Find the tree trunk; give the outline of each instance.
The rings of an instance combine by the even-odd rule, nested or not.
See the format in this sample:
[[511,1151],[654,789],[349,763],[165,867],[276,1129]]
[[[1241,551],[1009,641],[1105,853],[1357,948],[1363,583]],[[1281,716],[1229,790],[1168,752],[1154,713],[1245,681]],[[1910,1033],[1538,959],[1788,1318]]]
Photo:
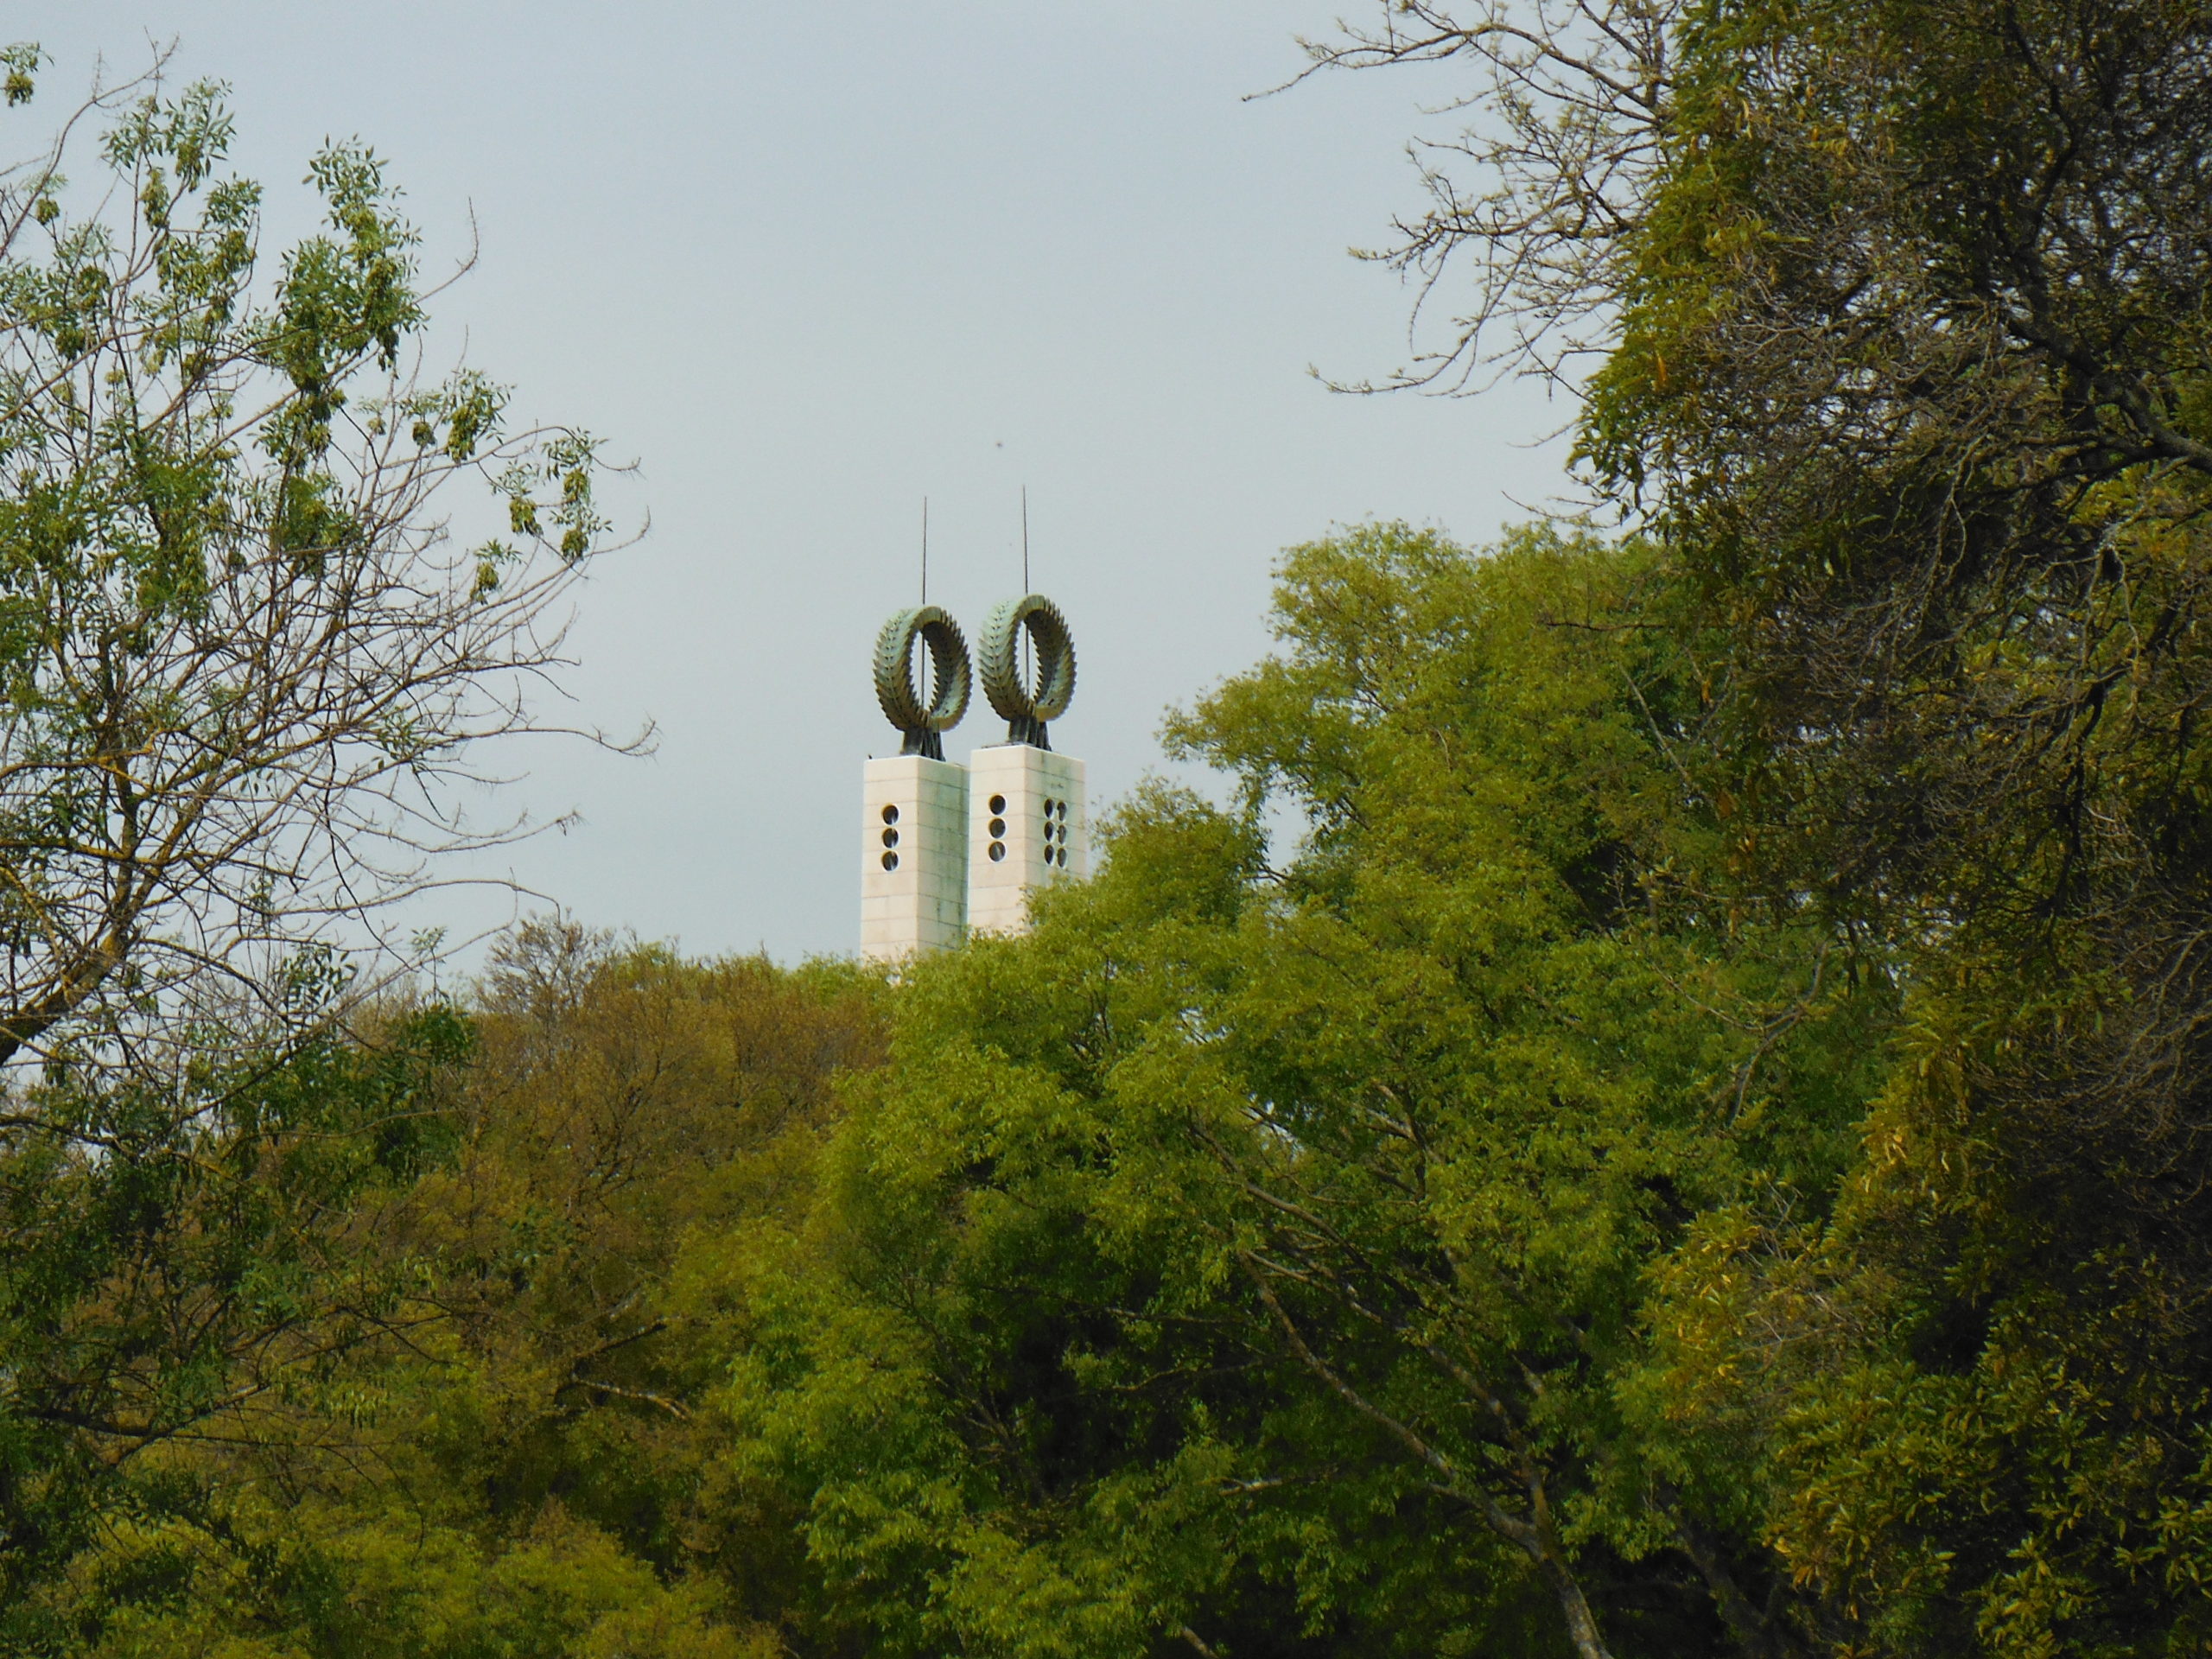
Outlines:
[[1547,1548],[1538,1559],[1539,1568],[1560,1604],[1569,1636],[1580,1659],[1612,1659],[1599,1633],[1594,1616],[1577,1580],[1554,1551]]

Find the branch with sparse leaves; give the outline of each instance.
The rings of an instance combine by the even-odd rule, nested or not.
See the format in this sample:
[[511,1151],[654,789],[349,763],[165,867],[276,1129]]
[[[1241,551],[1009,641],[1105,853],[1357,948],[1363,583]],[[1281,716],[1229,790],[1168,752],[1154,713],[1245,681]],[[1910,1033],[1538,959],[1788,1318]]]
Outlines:
[[[48,150],[0,179],[0,1057],[96,1057],[214,975],[249,989],[296,943],[340,931],[374,938],[380,911],[436,880],[438,855],[505,842],[529,827],[518,818],[477,823],[465,807],[485,739],[557,729],[537,708],[564,664],[561,604],[612,530],[594,492],[608,468],[595,439],[575,428],[514,424],[507,390],[472,367],[427,377],[416,241],[378,157],[358,142],[331,145],[312,160],[308,178],[326,209],[323,227],[272,258],[262,246],[260,187],[225,170],[233,123],[215,84],[168,89],[164,55],[137,81],[92,92]],[[86,188],[63,168],[88,127],[101,128]],[[17,48],[10,71],[29,78],[36,49]]]

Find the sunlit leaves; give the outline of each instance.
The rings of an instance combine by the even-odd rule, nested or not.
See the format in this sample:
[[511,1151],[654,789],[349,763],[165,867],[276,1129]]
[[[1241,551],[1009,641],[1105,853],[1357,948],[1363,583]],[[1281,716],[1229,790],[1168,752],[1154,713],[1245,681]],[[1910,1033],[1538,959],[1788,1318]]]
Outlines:
[[47,59],[35,42],[16,42],[0,49],[0,93],[4,93],[6,104],[11,107],[29,102],[35,94],[36,72]]
[[[1710,1589],[1682,1569],[1684,1537],[1704,1538],[1763,1597],[1758,1500],[1731,1500],[1728,1457],[1640,1409],[1649,1274],[1707,1209],[1784,1188],[1824,1201],[1871,1078],[1849,1058],[1887,1002],[1821,990],[1817,938],[1794,928],[1715,927],[1661,869],[1699,855],[1700,805],[1665,762],[1685,713],[1672,648],[1620,608],[1644,555],[1537,531],[1478,559],[1434,535],[1377,524],[1292,550],[1280,573],[1276,654],[1171,724],[1173,742],[1233,772],[1244,799],[1236,814],[1154,787],[1119,816],[1102,876],[1049,902],[1027,940],[983,944],[908,972],[891,1065],[854,1090],[820,1209],[758,1293],[758,1325],[726,1399],[747,1479],[807,1505],[806,1539],[888,1651],[1042,1654],[1162,1651],[1185,1626],[1224,1648],[1411,1652],[1546,1649],[1579,1597],[1616,1653],[1706,1651],[1723,1640]],[[1257,829],[1270,805],[1304,819],[1305,846],[1270,861]]]

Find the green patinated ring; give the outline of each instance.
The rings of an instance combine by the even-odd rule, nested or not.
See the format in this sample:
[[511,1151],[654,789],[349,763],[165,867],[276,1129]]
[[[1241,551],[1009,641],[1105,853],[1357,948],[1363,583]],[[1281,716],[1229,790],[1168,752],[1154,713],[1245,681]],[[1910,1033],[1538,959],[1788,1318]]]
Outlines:
[[[880,705],[891,724],[906,733],[949,731],[965,714],[971,690],[970,664],[966,643],[958,625],[940,607],[926,606],[898,612],[884,625],[874,653],[874,677]],[[912,646],[918,634],[927,646],[931,660],[931,695],[925,704],[915,685],[910,665]]]
[[[1031,594],[998,604],[988,615],[980,639],[980,677],[992,709],[1010,722],[1049,721],[1066,712],[1076,683],[1076,658],[1068,626],[1056,605],[1039,594]],[[1037,652],[1038,674],[1033,694],[1021,674],[1017,647],[1025,626]]]

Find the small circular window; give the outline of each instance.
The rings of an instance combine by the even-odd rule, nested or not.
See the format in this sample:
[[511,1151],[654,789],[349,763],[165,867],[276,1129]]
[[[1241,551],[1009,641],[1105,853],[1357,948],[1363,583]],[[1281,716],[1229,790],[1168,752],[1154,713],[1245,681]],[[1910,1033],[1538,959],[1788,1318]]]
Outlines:
[[898,823],[899,817],[899,811],[896,804],[885,804],[881,810],[881,821],[887,825]]
[[1007,828],[1005,820],[1001,817],[993,817],[988,823],[988,833],[994,838],[1001,838],[1004,836]]
[[988,804],[990,812],[995,816],[1002,815],[1006,808],[1006,798],[1003,795],[995,794],[989,799]]
[[881,844],[887,849],[896,847],[900,840],[899,831],[894,829],[887,828],[881,833]]
[[992,862],[1002,861],[1007,855],[1007,849],[1003,842],[994,841],[988,845],[988,855]]
[[897,870],[899,863],[899,857],[896,852],[886,850],[881,855],[880,861],[881,868],[887,872]]

